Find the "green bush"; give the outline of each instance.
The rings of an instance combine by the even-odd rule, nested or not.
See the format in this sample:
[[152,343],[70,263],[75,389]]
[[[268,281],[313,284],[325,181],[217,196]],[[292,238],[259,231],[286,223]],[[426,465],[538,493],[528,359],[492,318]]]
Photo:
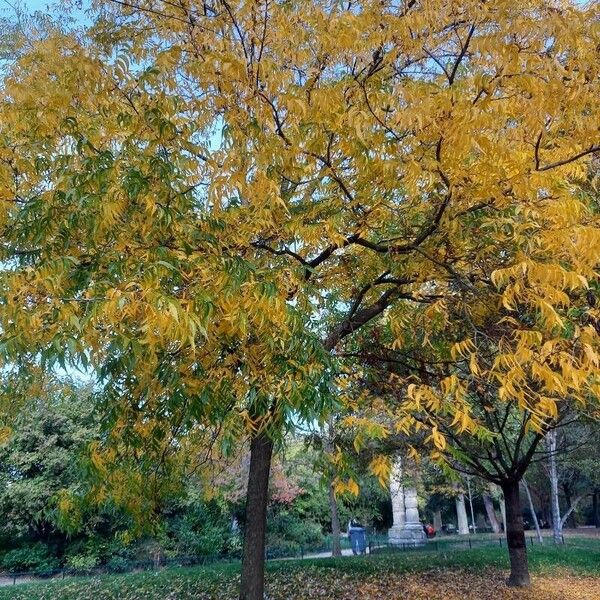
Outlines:
[[280,510],[269,519],[268,524],[268,545],[269,549],[275,551],[275,548],[301,548],[308,549],[321,547],[325,541],[325,537],[319,524],[302,518],[295,513],[284,510]]
[[125,545],[121,540],[117,538],[111,539],[103,538],[99,536],[92,536],[90,537],[72,541],[66,550],[64,557],[65,566],[73,571],[82,572],[90,571],[96,567],[107,565],[109,569],[117,571],[109,566],[112,562],[115,566],[119,560],[126,563],[133,559],[134,546]]
[[45,574],[60,567],[58,559],[52,556],[48,547],[41,543],[37,543],[32,545],[9,551],[2,557],[2,567],[11,572],[24,572],[31,571],[37,574]]
[[225,554],[232,556],[241,556],[243,546],[243,542],[242,537],[238,534],[232,534],[227,538],[227,542],[225,546]]
[[225,554],[229,554],[231,550],[236,548],[235,536],[231,531],[230,515],[224,513],[216,503],[197,503],[187,507],[186,511],[173,517],[169,521],[165,534],[164,547],[167,553],[173,556],[185,554],[192,555],[211,556]]
[[129,571],[131,567],[131,561],[124,557],[116,555],[110,558],[106,564],[108,570],[113,573],[123,573]]
[[270,559],[284,558],[289,557],[300,556],[302,550],[300,544],[296,542],[283,540],[278,540],[272,544],[270,544],[267,550],[267,557]]
[[64,560],[67,567],[77,571],[87,571],[106,561],[110,555],[109,547],[106,541],[95,537],[78,540],[70,544],[65,554]]
[[78,554],[69,556],[66,561],[66,565],[72,570],[80,572],[84,572],[89,571],[98,566],[99,562],[99,558],[97,555],[89,554]]

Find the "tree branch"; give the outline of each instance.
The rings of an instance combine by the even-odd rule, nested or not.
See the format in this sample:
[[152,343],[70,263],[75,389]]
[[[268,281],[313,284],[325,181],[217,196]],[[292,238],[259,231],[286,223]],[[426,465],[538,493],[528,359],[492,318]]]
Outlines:
[[593,145],[586,149],[572,156],[559,161],[542,166],[540,166],[540,161],[538,153],[539,151],[539,142],[541,139],[541,134],[536,145],[535,160],[536,166],[536,170],[541,172],[553,169],[573,162],[587,155],[600,151],[600,145]]

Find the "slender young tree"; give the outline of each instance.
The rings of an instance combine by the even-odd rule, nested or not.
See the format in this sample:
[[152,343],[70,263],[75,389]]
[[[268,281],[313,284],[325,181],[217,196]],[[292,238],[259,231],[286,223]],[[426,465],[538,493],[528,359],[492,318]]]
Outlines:
[[559,499],[559,488],[557,462],[557,441],[556,430],[549,431],[546,439],[548,458],[548,465],[550,488],[551,509],[553,537],[555,544],[562,544],[562,522]]
[[[572,292],[573,310],[556,313],[566,330],[580,331],[586,342],[571,334],[555,336],[555,326],[543,318],[529,313],[524,306],[508,315],[501,302],[470,286],[466,292],[457,292],[454,304],[444,306],[437,335],[430,326],[431,314],[423,314],[427,321],[419,328],[418,309],[406,302],[407,319],[412,325],[411,333],[401,330],[399,339],[393,328],[395,315],[391,312],[386,323],[365,334],[345,355],[348,360],[359,361],[363,375],[356,378],[356,392],[348,404],[351,411],[345,422],[367,435],[371,421],[386,422],[397,431],[426,431],[435,456],[441,462],[461,473],[477,476],[502,488],[506,506],[506,532],[511,563],[510,585],[527,585],[529,581],[519,486],[524,473],[533,461],[545,460],[546,453],[539,443],[546,437],[554,439],[557,427],[570,423],[582,410],[597,411],[598,402],[595,387],[597,332],[586,325],[595,306],[586,289]],[[474,305],[464,299],[463,293],[477,296]]]
[[526,479],[523,477],[522,481],[526,494],[536,533],[538,542],[543,545],[543,537],[541,531],[534,504],[532,498],[530,490]]

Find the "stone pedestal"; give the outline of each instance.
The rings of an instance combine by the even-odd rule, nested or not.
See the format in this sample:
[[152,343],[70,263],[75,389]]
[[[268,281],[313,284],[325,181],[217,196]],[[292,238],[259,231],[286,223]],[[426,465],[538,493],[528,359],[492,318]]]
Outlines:
[[415,488],[411,487],[405,488],[402,484],[402,473],[401,460],[397,459],[393,468],[390,481],[390,490],[392,502],[393,518],[393,526],[388,532],[388,540],[390,544],[397,545],[408,545],[412,546],[424,544],[426,536],[419,518],[417,502],[417,492]]
[[390,479],[390,490],[393,518],[393,528],[402,529],[405,523],[405,507],[404,490],[402,482],[402,469],[400,459],[396,459],[393,464]]

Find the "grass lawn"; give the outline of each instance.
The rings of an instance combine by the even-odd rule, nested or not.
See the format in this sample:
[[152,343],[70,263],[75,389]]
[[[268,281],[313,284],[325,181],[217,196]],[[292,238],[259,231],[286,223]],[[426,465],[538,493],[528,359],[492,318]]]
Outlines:
[[[270,600],[306,600],[310,599],[355,600],[598,600],[600,596],[600,540],[587,539],[581,544],[579,539],[564,547],[543,546],[529,549],[530,565],[533,576],[533,587],[528,590],[507,589],[504,585],[508,567],[506,548],[493,547],[460,551],[419,552],[336,559],[320,559],[269,562],[266,591]],[[59,580],[0,588],[0,600],[214,600],[235,600],[240,565],[226,564],[186,569],[167,569],[156,572]]]

